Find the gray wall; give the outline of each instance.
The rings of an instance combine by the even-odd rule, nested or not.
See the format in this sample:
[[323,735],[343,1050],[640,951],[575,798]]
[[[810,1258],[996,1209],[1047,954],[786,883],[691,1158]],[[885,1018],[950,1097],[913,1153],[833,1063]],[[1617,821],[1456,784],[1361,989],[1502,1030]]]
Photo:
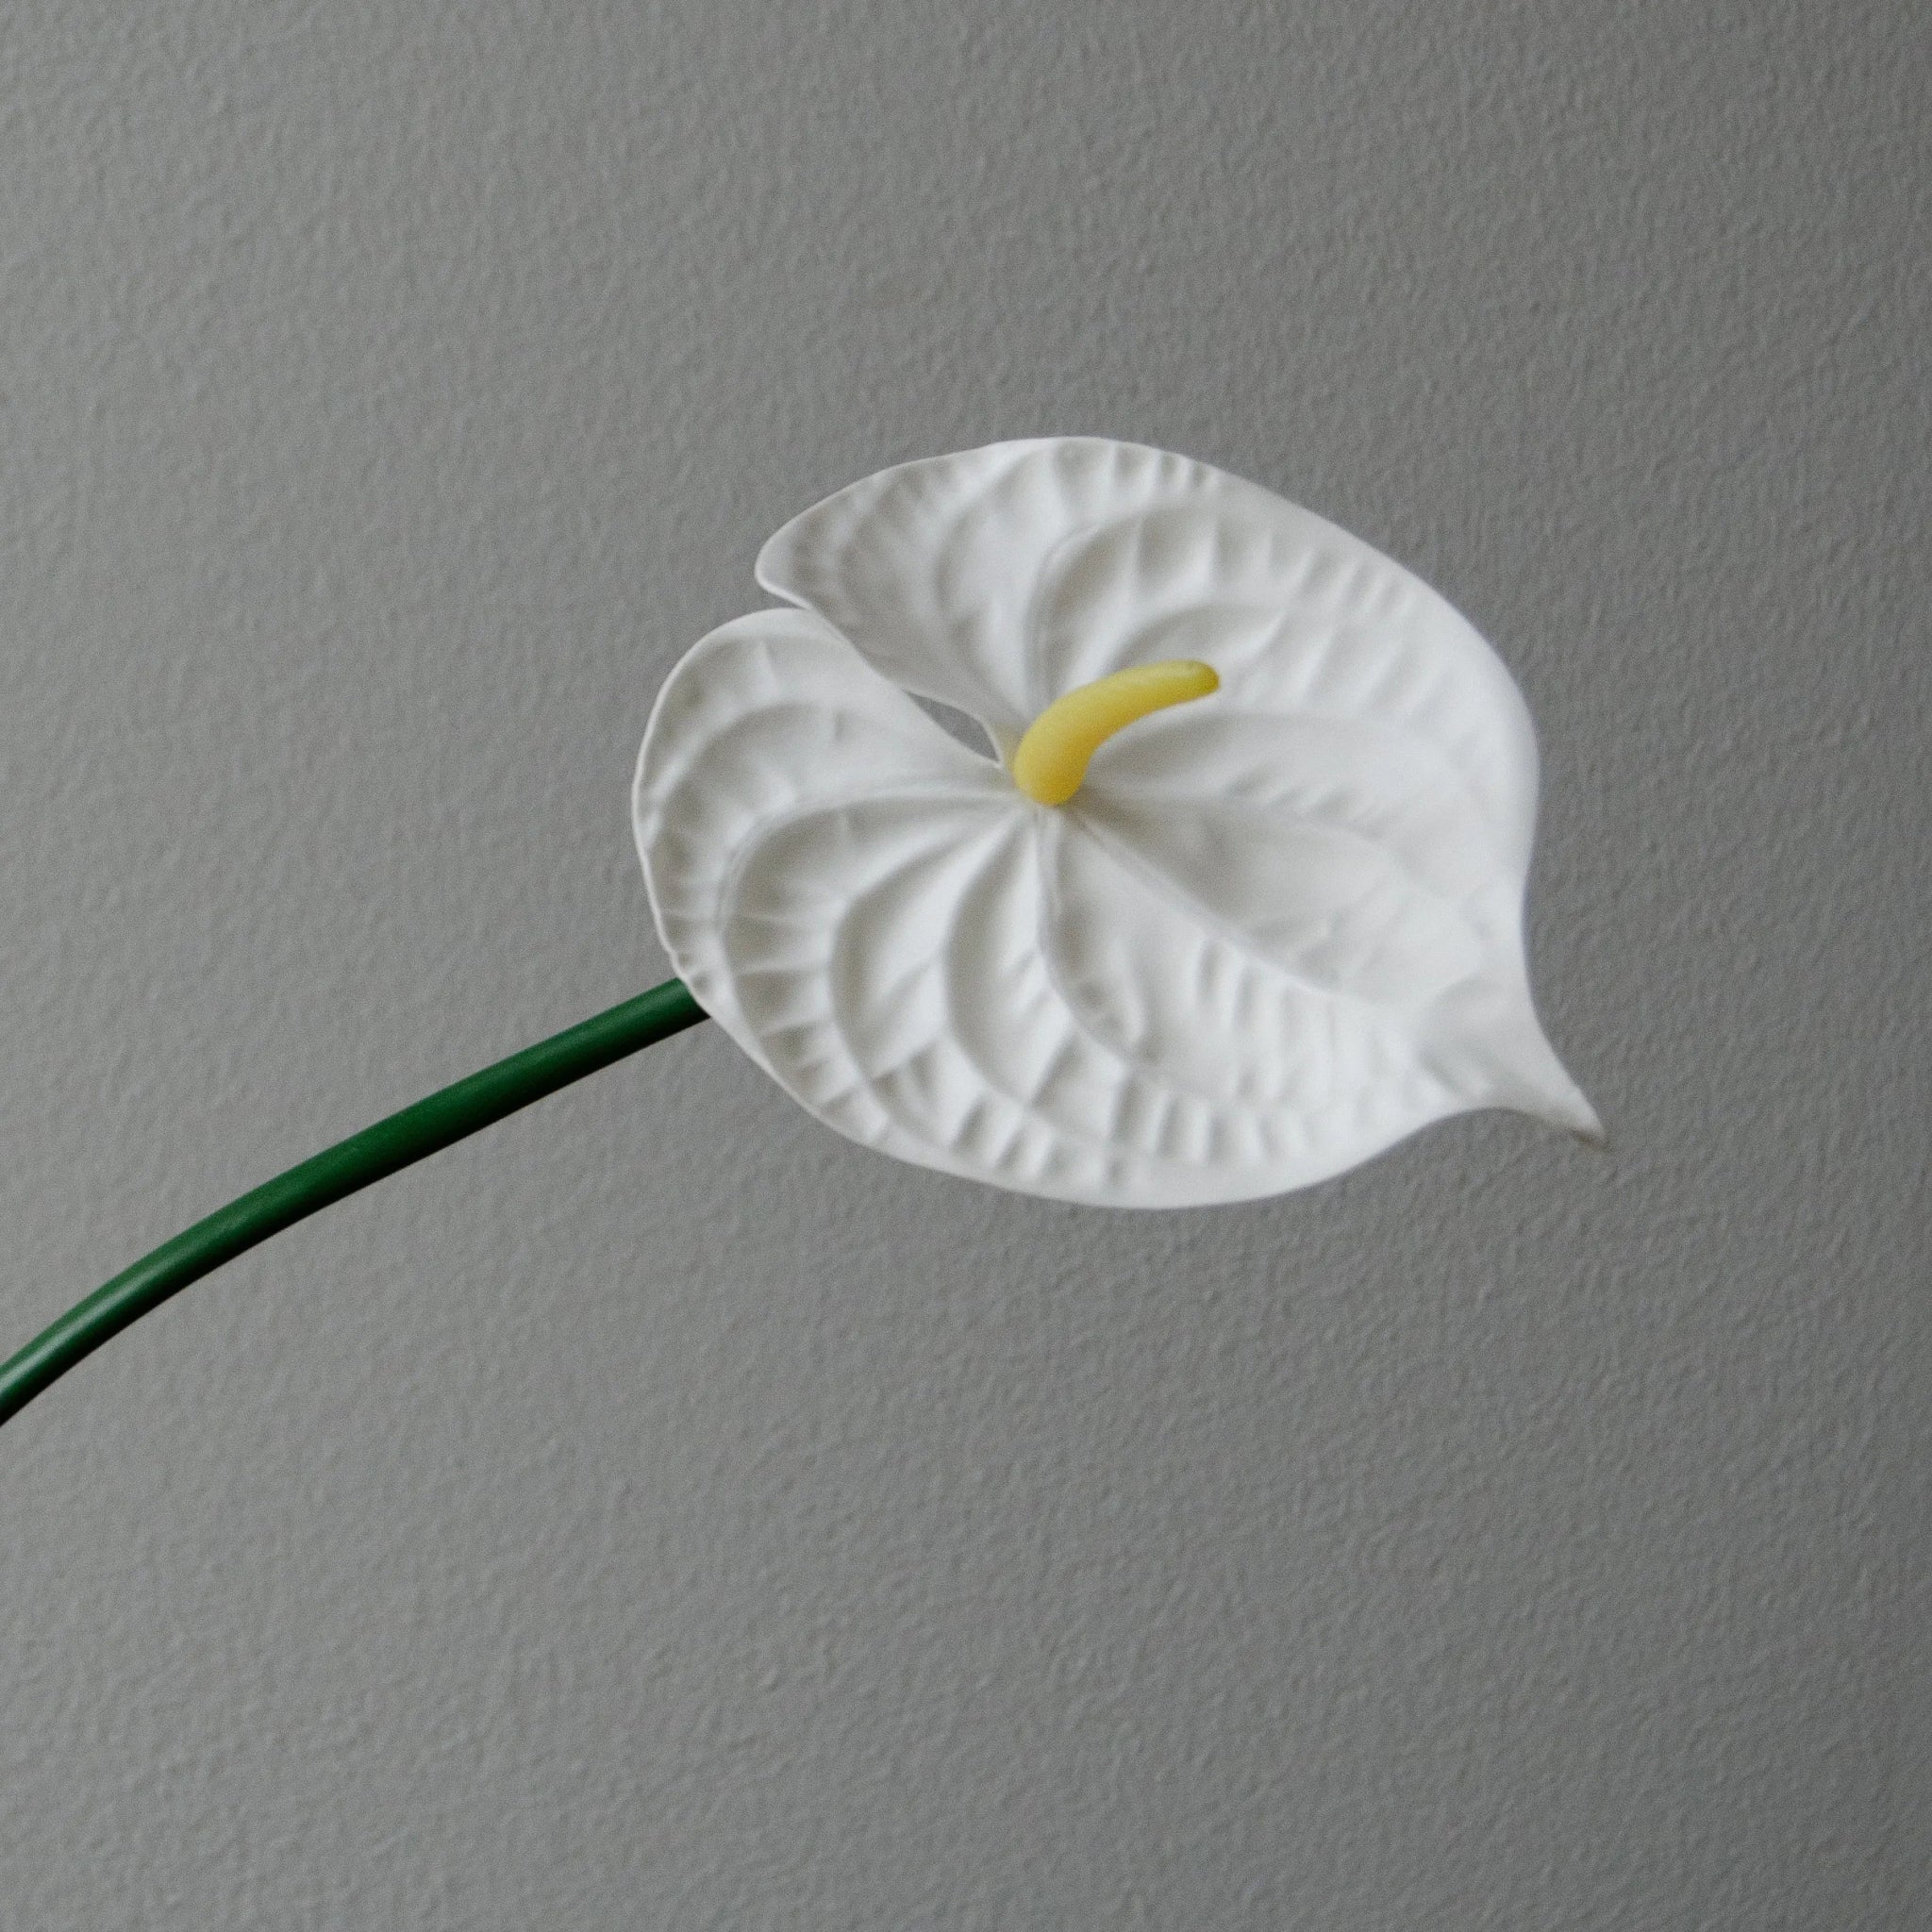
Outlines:
[[704,628],[756,605],[755,549],[794,509],[885,462],[1013,434],[1094,429],[1194,452],[1313,505],[1420,569],[1491,635],[1531,695],[1548,766],[1532,939],[1550,1031],[1612,1125],[1607,1159],[1498,1116],[1437,1129],[1337,1185],[1243,1209],[1140,1218],[1009,1198],[872,1158],[807,1118],[712,1029],[665,1046],[308,1225],[201,1286],[74,1375],[0,1440],[0,1921],[33,1931],[256,1927],[1907,1927],[1926,1921],[1924,1054],[1928,19],[1917,2],[1482,0],[659,0],[652,6],[49,0],[0,25],[0,1091],[7,1346],[158,1239],[328,1139],[663,975],[625,817],[629,770],[657,681]]

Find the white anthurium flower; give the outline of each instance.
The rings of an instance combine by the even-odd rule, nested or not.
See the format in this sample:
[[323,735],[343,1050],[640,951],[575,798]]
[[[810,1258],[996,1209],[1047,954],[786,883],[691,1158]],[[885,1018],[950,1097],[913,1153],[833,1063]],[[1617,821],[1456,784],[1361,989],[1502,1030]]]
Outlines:
[[[850,1138],[900,1158],[1041,1196],[1121,1207],[1171,1207],[1262,1197],[1333,1176],[1429,1123],[1473,1108],[1514,1108],[1595,1139],[1598,1120],[1544,1040],[1529,998],[1521,925],[1536,799],[1536,744],[1524,701],[1495,653],[1441,597],[1370,545],[1257,486],[1178,456],[1107,440],[1070,438],[1010,442],[903,465],[842,489],[778,531],[758,559],[758,582],[795,607],[736,619],[696,643],[661,690],[643,743],[635,790],[635,830],[662,943],[699,1002],[799,1103]],[[996,756],[975,754],[941,728],[915,696],[978,719]]]

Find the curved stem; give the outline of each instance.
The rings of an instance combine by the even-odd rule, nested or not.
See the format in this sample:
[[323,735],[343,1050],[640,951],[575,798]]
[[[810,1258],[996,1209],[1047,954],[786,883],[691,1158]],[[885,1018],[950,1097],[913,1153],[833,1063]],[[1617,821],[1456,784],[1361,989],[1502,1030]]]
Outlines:
[[681,981],[672,980],[438,1091],[302,1162],[177,1235],[96,1291],[0,1367],[0,1423],[4,1423],[93,1350],[196,1279],[297,1222],[442,1149],[545,1096],[708,1017]]

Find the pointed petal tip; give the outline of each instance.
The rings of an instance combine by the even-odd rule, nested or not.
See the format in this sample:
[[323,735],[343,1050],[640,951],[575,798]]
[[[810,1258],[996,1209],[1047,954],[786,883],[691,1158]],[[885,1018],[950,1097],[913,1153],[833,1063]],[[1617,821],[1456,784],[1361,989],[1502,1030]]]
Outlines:
[[1537,1119],[1596,1150],[1607,1150],[1609,1140],[1602,1120],[1532,1019],[1530,1024],[1492,1037],[1493,1065],[1499,1077],[1497,1097],[1500,1104]]
[[1610,1145],[1609,1136],[1599,1115],[1578,1088],[1565,1078],[1565,1091],[1545,1093],[1535,1106],[1525,1109],[1553,1127],[1569,1134],[1581,1144],[1598,1152],[1607,1152]]

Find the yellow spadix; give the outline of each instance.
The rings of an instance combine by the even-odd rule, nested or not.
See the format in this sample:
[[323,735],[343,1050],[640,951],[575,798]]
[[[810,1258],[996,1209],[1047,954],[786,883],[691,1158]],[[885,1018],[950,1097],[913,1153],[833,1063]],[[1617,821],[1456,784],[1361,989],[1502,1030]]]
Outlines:
[[1080,687],[1054,701],[1036,718],[1021,739],[1011,760],[1011,775],[1020,790],[1039,803],[1057,807],[1071,799],[1082,785],[1092,754],[1108,739],[1125,726],[1157,710],[1206,696],[1219,690],[1220,678],[1212,667],[1197,660],[1175,659],[1128,668]]

